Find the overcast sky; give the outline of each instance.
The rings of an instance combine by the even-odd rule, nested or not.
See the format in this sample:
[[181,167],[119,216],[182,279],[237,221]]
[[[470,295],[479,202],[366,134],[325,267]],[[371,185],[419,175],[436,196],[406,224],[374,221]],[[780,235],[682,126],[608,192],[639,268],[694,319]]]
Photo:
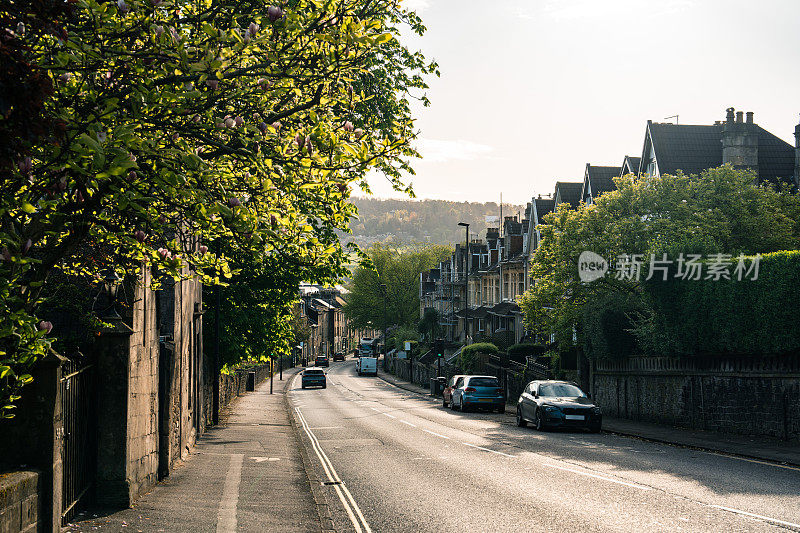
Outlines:
[[[800,111],[800,0],[456,0],[406,0],[422,17],[428,29],[424,38],[406,41],[440,63],[441,78],[430,80],[431,107],[417,109],[420,150],[425,157],[414,164],[418,174],[412,180],[418,197],[455,200],[497,201],[502,191],[504,202],[522,204],[535,194],[552,192],[556,180],[582,181],[585,163],[619,166],[625,155],[641,155],[646,121],[668,122],[665,117],[678,114],[681,124],[708,124],[724,119],[726,107],[755,112],[755,122],[793,145],[793,133]],[[397,197],[379,176],[369,180],[376,197]]]

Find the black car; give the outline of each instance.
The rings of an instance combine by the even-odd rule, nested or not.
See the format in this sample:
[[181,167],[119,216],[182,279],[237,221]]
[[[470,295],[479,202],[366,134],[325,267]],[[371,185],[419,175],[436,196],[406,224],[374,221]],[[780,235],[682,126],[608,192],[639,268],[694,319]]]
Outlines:
[[341,352],[338,352],[333,354],[333,360],[334,362],[339,361],[344,361],[345,359],[345,354]]
[[317,356],[315,360],[315,366],[319,367],[323,366],[328,367],[329,365],[329,360],[327,356]]
[[517,426],[524,427],[529,422],[533,423],[538,431],[550,428],[585,428],[593,432],[600,432],[602,423],[602,412],[575,383],[564,381],[542,380],[530,382],[519,397],[516,413]]

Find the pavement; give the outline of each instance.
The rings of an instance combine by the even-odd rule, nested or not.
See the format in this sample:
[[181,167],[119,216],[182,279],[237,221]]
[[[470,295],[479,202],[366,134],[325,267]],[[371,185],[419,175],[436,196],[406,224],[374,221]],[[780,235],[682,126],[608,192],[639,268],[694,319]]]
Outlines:
[[[758,460],[769,461],[789,465],[800,466],[800,446],[796,443],[787,442],[764,436],[745,436],[705,430],[700,430],[662,425],[654,423],[604,416],[603,421],[603,431],[650,441],[743,457]],[[400,379],[381,369],[379,364],[379,378],[403,389],[429,396],[429,389]],[[514,412],[508,407],[505,416],[513,418]]]
[[325,502],[311,482],[305,463],[308,459],[289,414],[285,389],[298,370],[284,372],[283,382],[274,377],[274,394],[269,395],[269,382],[260,383],[254,391],[238,398],[228,407],[223,423],[203,434],[187,460],[150,492],[135,502],[132,508],[116,512],[90,511],[79,516],[65,530],[71,532],[96,531],[154,532],[318,532],[330,529]]

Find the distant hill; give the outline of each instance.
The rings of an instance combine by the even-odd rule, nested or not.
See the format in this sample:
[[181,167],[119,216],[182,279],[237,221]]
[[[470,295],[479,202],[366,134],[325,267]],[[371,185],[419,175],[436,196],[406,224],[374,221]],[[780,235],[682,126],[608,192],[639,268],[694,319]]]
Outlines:
[[[464,229],[458,226],[458,222],[470,223],[470,235],[485,237],[486,224],[485,216],[500,216],[500,206],[496,203],[457,202],[440,200],[417,200],[353,198],[351,202],[359,208],[359,218],[351,221],[352,235],[342,235],[343,242],[354,242],[362,246],[377,242],[392,240],[403,242],[428,242],[445,244],[463,241]],[[524,215],[524,206],[507,205],[503,204],[503,216]]]

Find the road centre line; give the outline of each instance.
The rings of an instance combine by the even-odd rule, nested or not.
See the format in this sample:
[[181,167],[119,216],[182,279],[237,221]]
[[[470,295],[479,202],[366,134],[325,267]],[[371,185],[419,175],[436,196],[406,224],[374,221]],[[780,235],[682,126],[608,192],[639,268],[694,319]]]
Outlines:
[[464,445],[474,448],[504,456],[506,457],[515,458],[516,456],[497,451],[472,444],[471,443],[463,442]]
[[800,529],[800,524],[788,522],[765,516],[752,513],[728,507],[717,505],[709,505],[709,507],[715,508],[733,513],[758,519],[775,524],[797,529]]
[[641,490],[648,491],[652,489],[649,487],[633,483],[622,481],[608,477],[602,476],[595,474],[564,467],[547,463],[544,463],[543,466],[571,472],[577,474],[595,478]]
[[396,417],[388,413],[384,412],[382,412],[383,415],[393,419],[396,419]]
[[415,428],[417,427],[416,425],[410,422],[404,420],[400,420],[400,422]]
[[326,475],[331,482],[339,482],[333,486],[349,517],[357,533],[372,533],[368,524],[361,511],[350,492],[340,479],[328,457],[322,449],[315,435],[310,429],[308,424],[299,408],[294,408],[297,414],[303,428],[309,438]]
[[422,430],[422,431],[441,438],[450,440],[450,437],[444,435],[425,429]]

